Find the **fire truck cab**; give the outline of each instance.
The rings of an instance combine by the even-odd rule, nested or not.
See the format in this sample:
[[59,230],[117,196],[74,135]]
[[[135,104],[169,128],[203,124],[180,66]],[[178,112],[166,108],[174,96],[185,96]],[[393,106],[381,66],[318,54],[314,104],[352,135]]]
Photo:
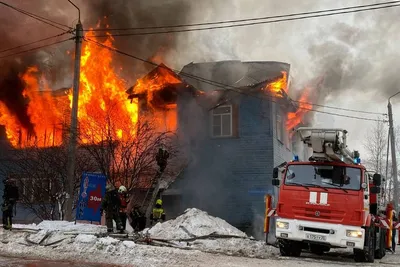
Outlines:
[[[322,254],[333,248],[352,248],[354,252],[354,258],[356,262],[374,262],[374,258],[382,258],[385,254],[386,230],[376,226],[379,219],[379,210],[381,178],[379,174],[371,175],[360,162],[358,151],[350,152],[347,147],[346,140],[347,131],[343,129],[327,129],[302,127],[296,130],[305,144],[312,149],[312,155],[308,161],[301,162],[296,158],[279,169],[274,167],[272,184],[279,187],[279,194],[276,206],[276,236],[282,256],[299,256],[304,248],[316,254]],[[303,135],[305,131],[310,134]]]

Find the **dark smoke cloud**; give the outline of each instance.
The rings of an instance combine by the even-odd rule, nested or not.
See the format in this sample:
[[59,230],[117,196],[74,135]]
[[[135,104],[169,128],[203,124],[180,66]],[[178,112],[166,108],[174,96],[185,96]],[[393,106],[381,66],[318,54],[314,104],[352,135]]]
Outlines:
[[[33,126],[29,117],[27,113],[27,103],[25,99],[22,94],[25,86],[24,82],[20,79],[18,69],[14,66],[6,71],[0,71],[0,101],[6,106],[9,111],[13,113],[24,128],[31,132],[33,131]],[[2,67],[1,70],[5,70]]]
[[[84,28],[92,27],[98,23],[100,19],[107,22],[110,28],[124,28],[144,26],[175,25],[174,24],[188,23],[190,20],[190,2],[182,0],[168,0],[164,1],[152,0],[124,0],[114,1],[103,0],[99,1],[85,1],[81,3],[85,5],[85,11]],[[176,35],[162,35],[122,37],[115,37],[114,46],[121,50],[138,56],[145,59],[153,59],[156,55],[165,61],[169,51],[174,50],[176,46]],[[123,66],[125,77],[129,77],[129,82],[133,83],[135,79],[143,75],[154,67],[154,66],[123,56],[115,56],[116,66]],[[104,32],[99,32],[95,34],[104,34]],[[103,20],[104,16],[107,20]],[[127,33],[123,31],[121,33]]]

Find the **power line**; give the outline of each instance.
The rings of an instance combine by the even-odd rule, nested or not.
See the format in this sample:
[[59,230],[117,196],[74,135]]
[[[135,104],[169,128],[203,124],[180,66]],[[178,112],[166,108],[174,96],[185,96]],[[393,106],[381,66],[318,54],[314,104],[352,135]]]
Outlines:
[[0,57],[0,59],[4,58],[21,54],[33,51],[47,47],[57,44],[59,44],[73,39],[76,37],[71,37],[73,38],[70,38],[55,42],[41,46],[33,48],[26,50],[11,54],[3,56]]
[[[147,32],[135,33],[126,33],[112,34],[111,36],[114,37],[121,36],[119,37],[126,36],[140,36],[160,34],[177,33],[189,32],[209,30],[240,27],[274,23],[299,20],[311,18],[315,18],[329,16],[344,14],[352,13],[356,13],[366,11],[382,9],[400,6],[400,4],[393,4],[395,5],[390,5],[375,7],[361,9],[357,9],[348,11],[336,12],[324,14],[307,16],[298,17],[292,18],[288,18],[273,20],[247,23],[232,25],[217,26],[201,28],[185,29],[178,30],[160,31]],[[86,37],[109,37],[110,35],[104,34],[106,35],[91,35]]]
[[65,32],[52,36],[42,39],[35,41],[22,45],[6,49],[0,51],[0,53],[2,53],[6,52],[20,48],[34,44],[48,40],[58,37],[59,37],[68,33],[70,33],[70,31],[66,31],[68,32]]
[[220,24],[244,22],[264,20],[280,18],[307,15],[323,13],[329,12],[346,10],[359,8],[363,8],[400,3],[400,1],[388,1],[390,2],[377,3],[373,4],[353,6],[331,9],[312,11],[308,12],[294,13],[284,15],[280,15],[260,17],[244,19],[230,20],[211,22],[206,22],[187,24],[170,25],[160,26],[137,27],[123,28],[102,28],[98,29],[86,30],[84,31],[117,31],[140,30],[160,29],[171,28],[177,28],[186,27],[203,26]]
[[[1,4],[10,8],[14,10],[30,17],[37,20],[42,22],[46,24],[61,30],[65,31],[67,29],[59,27],[60,26],[61,26],[71,30],[72,28],[68,26],[54,21],[43,17],[29,12],[18,8],[10,5],[1,1],[0,0],[0,4]],[[58,26],[56,25],[60,25]]]
[[[244,95],[245,95],[257,98],[263,100],[267,100],[276,103],[273,99],[267,99],[266,97],[262,97],[244,92],[235,87],[229,85],[225,85],[220,83],[200,77],[186,73],[177,71],[173,69],[170,70],[178,73],[181,75],[195,79],[201,82],[206,83],[213,85],[217,87],[224,88],[230,87],[235,89],[230,89]],[[115,48],[108,46],[94,40],[87,38],[83,38],[88,41],[96,44],[106,49],[135,59],[155,66],[160,66],[155,63],[138,57],[119,50]],[[331,115],[344,117],[362,120],[375,121],[380,121],[382,120],[353,116],[329,112],[321,111],[313,109],[298,107],[298,109],[306,110],[314,112],[323,113]],[[219,102],[214,108],[215,108],[221,105]]]
[[353,112],[360,113],[368,114],[379,115],[387,116],[387,114],[385,113],[374,112],[368,111],[364,111],[352,109],[337,107],[330,106],[324,105],[308,102],[292,100],[294,102],[302,104],[308,104],[314,106],[323,107],[327,108],[340,110]]

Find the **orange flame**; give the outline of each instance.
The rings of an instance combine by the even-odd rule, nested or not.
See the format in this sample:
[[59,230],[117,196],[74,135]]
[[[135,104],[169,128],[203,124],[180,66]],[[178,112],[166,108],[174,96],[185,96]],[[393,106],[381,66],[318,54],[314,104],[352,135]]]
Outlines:
[[[114,140],[126,140],[130,138],[135,134],[134,127],[138,119],[138,108],[137,104],[131,104],[127,99],[126,91],[127,83],[115,73],[112,64],[112,53],[109,49],[99,46],[92,42],[86,42],[83,48],[83,53],[81,58],[80,91],[78,109],[78,115],[81,139],[83,143],[94,143],[104,140],[106,135]],[[112,36],[102,43],[106,46],[112,47]],[[68,95],[72,105],[72,92]],[[90,31],[86,35],[94,34]]]
[[303,91],[301,96],[298,102],[299,104],[298,108],[296,112],[289,112],[287,116],[286,127],[287,130],[290,131],[302,122],[302,120],[305,114],[309,112],[312,108],[312,104],[307,102],[309,98],[310,89],[308,87],[303,90]]
[[[107,48],[99,46],[92,42],[84,42],[81,59],[80,90],[78,109],[80,143],[96,143],[108,138],[125,141],[135,136],[136,124],[138,120],[138,100],[134,99],[132,104],[128,99],[126,93],[127,83],[114,71],[114,67],[121,69],[119,66],[113,66],[112,52]],[[28,104],[28,114],[33,125],[33,133],[29,133],[18,120],[7,108],[4,104],[0,102],[0,124],[5,125],[7,137],[13,146],[22,148],[32,146],[47,147],[60,145],[65,141],[64,137],[68,130],[72,101],[72,89],[60,96],[55,96],[54,91],[40,84],[38,67],[31,67],[20,77],[25,83],[23,94]],[[167,84],[176,84],[181,82],[178,78],[171,74],[165,69],[161,68],[159,73],[150,79],[139,79],[136,88],[136,93],[147,93],[149,102],[153,100],[155,92],[161,89]],[[170,103],[152,114],[156,117],[156,122],[162,131],[176,131],[177,118],[176,113],[176,103]],[[113,38],[110,36],[102,43],[106,46],[112,47]],[[93,36],[93,32],[89,31],[87,35]]]
[[[282,97],[281,91],[287,93],[288,89],[288,83],[287,76],[287,72],[283,71],[281,72],[283,76],[279,78],[274,81],[267,84],[266,89],[267,90],[271,92],[276,96]],[[264,89],[265,88],[261,89],[264,90]]]

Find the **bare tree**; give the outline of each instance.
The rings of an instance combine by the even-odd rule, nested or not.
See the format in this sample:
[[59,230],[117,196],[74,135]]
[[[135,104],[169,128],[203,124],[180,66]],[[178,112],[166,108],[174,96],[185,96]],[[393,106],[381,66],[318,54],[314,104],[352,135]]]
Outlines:
[[[64,210],[65,196],[67,156],[67,149],[63,146],[46,148],[42,148],[37,146],[33,146],[23,149],[15,149],[11,150],[6,160],[2,160],[0,164],[2,165],[1,170],[4,176],[12,178],[16,181],[20,191],[20,204],[29,210],[37,217],[42,220],[62,220],[64,216],[63,211]],[[74,188],[78,191],[80,184],[80,176],[83,171],[93,171],[94,169],[84,152],[78,154],[76,167]]]
[[[366,165],[369,170],[375,172],[385,175],[386,166],[387,144],[388,138],[387,133],[387,129],[383,121],[379,120],[368,130],[364,144],[364,147],[367,152]],[[390,178],[385,176],[385,183],[384,187],[386,192],[385,193],[386,199],[390,194],[388,190],[390,182]]]
[[[86,120],[80,123],[80,138],[81,142],[96,164],[98,169],[106,176],[112,184],[116,185],[119,183],[124,185],[129,190],[143,186],[145,184],[152,184],[152,180],[158,170],[155,157],[158,149],[163,145],[168,150],[172,159],[178,152],[178,148],[175,133],[167,131],[159,131],[152,117],[140,117],[135,122],[132,118],[119,116],[112,108],[110,104],[107,111],[104,116]],[[170,174],[173,175],[174,170],[169,169]]]

